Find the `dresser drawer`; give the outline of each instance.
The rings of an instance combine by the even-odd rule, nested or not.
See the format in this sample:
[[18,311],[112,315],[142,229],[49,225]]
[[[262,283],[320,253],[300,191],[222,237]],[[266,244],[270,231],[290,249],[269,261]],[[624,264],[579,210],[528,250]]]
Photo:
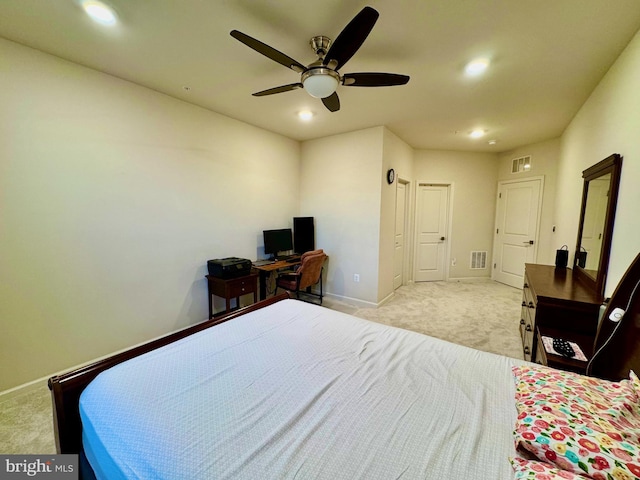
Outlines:
[[532,361],[535,354],[535,308],[535,297],[529,285],[527,278],[525,274],[525,282],[523,288],[523,293],[521,307],[520,332],[522,340],[524,359],[528,361]]

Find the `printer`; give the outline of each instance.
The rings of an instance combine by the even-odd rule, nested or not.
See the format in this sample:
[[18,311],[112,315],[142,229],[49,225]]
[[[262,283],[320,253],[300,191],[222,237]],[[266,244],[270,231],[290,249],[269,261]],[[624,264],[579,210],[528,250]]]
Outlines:
[[248,275],[251,273],[252,263],[250,260],[236,257],[227,257],[227,258],[208,260],[207,263],[209,274],[214,277],[225,279],[235,278]]

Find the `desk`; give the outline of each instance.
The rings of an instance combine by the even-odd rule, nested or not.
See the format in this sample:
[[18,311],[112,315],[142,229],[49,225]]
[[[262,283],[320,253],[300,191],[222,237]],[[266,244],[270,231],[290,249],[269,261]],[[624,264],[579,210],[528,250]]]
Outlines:
[[210,275],[206,275],[208,282],[209,319],[213,317],[213,311],[212,296],[215,295],[226,299],[226,306],[225,313],[230,312],[230,299],[235,297],[237,307],[240,307],[239,298],[243,295],[253,293],[254,303],[257,302],[257,281],[258,275],[254,273],[245,276],[228,279],[217,278]]
[[253,268],[257,270],[259,274],[260,280],[260,300],[264,300],[266,297],[266,284],[271,273],[275,271],[287,268],[293,267],[300,264],[300,260],[293,262],[288,262],[284,260],[280,260],[270,264],[259,266],[253,266]]

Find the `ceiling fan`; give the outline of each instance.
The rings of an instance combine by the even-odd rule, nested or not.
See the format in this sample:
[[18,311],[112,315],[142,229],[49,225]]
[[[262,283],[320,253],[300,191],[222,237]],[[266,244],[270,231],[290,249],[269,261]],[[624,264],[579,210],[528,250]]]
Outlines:
[[374,87],[404,85],[409,81],[410,76],[390,73],[348,73],[341,75],[338,71],[359,49],[373,28],[379,16],[376,10],[367,6],[354,17],[333,42],[327,36],[316,36],[310,39],[311,47],[318,56],[317,60],[306,66],[275,49],[237,30],[231,30],[230,35],[261,54],[301,75],[300,82],[284,85],[253,93],[253,96],[265,96],[303,88],[313,97],[320,98],[329,111],[334,112],[340,110],[340,102],[336,90],[338,85],[362,87]]

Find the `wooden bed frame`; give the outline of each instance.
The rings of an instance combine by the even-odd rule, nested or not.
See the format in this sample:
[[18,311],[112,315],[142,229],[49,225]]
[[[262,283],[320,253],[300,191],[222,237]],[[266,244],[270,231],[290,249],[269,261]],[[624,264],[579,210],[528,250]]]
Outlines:
[[288,293],[283,293],[224,315],[184,329],[93,363],[63,374],[49,378],[48,384],[52,396],[53,408],[54,432],[57,452],[61,454],[82,454],[82,428],[79,410],[79,403],[80,395],[89,383],[100,373],[118,364],[196,333],[283,300],[290,298]]
[[[608,304],[598,328],[594,345],[594,353],[592,361],[587,370],[588,375],[615,381],[628,377],[630,369],[640,376],[640,254],[638,254],[618,284]],[[624,316],[618,324],[610,321],[609,317],[616,307],[625,310]]]
[[[54,418],[54,431],[58,453],[80,454],[81,478],[95,478],[84,456],[82,444],[82,428],[79,410],[79,401],[81,393],[92,380],[101,372],[120,363],[245,314],[273,304],[290,297],[288,293],[283,293],[214,319],[209,320],[96,362],[61,375],[50,378],[48,384],[52,395]],[[639,253],[617,287],[606,309],[596,337],[594,351],[602,350],[593,360],[589,374],[612,380],[626,379],[630,368],[640,375],[640,255]],[[606,319],[615,307],[625,308],[626,312],[619,327]]]

